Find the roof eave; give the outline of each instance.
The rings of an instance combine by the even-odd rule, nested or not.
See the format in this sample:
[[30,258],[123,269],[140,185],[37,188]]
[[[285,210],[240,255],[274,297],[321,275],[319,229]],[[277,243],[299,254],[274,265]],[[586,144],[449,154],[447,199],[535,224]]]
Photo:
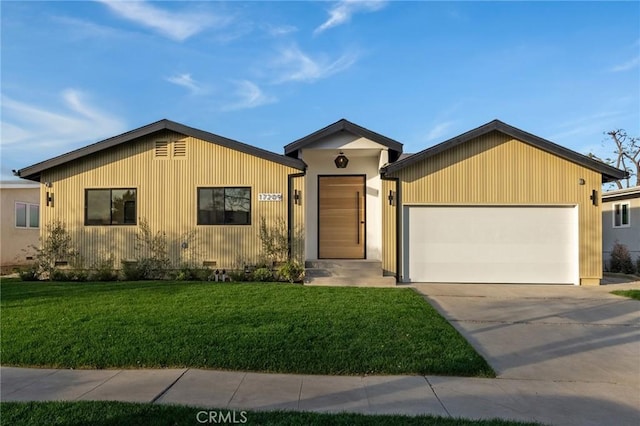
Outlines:
[[306,166],[301,160],[285,156],[255,147],[230,139],[164,119],[133,130],[98,142],[18,170],[15,174],[24,179],[40,181],[41,172],[118,145],[162,130],[169,130],[206,141],[217,144],[300,170],[304,170]]

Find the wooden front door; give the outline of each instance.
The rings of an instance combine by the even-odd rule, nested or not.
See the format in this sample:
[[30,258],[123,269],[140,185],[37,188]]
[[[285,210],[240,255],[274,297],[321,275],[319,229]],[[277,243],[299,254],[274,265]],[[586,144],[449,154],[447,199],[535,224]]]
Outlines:
[[322,259],[365,259],[365,253],[366,212],[365,199],[365,176],[360,175],[356,176],[319,176],[318,181],[319,200],[318,207],[318,240],[319,244],[318,257]]

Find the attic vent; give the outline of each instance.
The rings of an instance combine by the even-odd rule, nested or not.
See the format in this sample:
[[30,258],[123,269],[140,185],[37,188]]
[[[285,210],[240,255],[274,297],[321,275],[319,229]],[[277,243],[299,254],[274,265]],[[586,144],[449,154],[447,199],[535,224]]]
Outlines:
[[155,157],[158,158],[166,158],[169,156],[169,152],[168,147],[169,143],[166,141],[156,141],[155,144]]
[[186,157],[186,140],[179,140],[174,142],[173,149],[173,156],[176,157]]

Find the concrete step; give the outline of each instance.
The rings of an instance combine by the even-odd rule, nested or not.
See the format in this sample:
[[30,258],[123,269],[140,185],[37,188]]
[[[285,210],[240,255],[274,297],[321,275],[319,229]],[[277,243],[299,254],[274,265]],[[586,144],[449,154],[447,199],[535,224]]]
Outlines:
[[339,268],[346,269],[365,270],[382,268],[382,261],[362,259],[354,260],[324,259],[320,260],[308,260],[304,263],[306,268],[317,269],[334,269]]
[[334,276],[329,277],[315,277],[309,278],[305,277],[305,285],[316,286],[330,286],[353,287],[395,287],[396,285],[395,277],[386,276],[370,277],[356,277]]

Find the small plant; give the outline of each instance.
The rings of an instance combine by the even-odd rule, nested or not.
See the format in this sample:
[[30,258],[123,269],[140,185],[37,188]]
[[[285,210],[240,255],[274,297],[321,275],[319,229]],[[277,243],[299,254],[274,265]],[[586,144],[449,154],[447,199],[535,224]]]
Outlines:
[[33,264],[35,265],[30,265],[28,268],[19,270],[18,273],[19,276],[22,281],[39,281],[39,277],[40,275],[38,271],[37,265]]
[[124,261],[124,259],[121,263],[122,267],[121,272],[124,280],[129,281],[135,281],[139,280],[144,279],[144,272],[138,265],[138,261]]
[[92,281],[112,281],[116,280],[118,276],[114,268],[114,259],[113,254],[109,254],[109,256],[105,257],[101,257],[96,261],[94,263],[91,268],[92,272],[88,275]]
[[63,222],[55,221],[46,226],[45,235],[41,242],[40,247],[31,246],[31,250],[35,251],[34,260],[35,258],[34,273],[40,278],[44,277],[51,280],[54,278],[55,272],[58,270],[57,265],[61,263],[74,264],[80,262],[79,253],[73,248],[72,239]]
[[623,244],[616,241],[614,245],[611,253],[610,266],[610,271],[615,273],[620,272],[627,274],[633,274],[635,270],[628,248]]
[[261,282],[265,282],[272,281],[273,279],[273,274],[271,270],[269,268],[265,267],[261,267],[256,269],[255,269],[252,274],[252,279],[255,281]]
[[136,268],[143,279],[162,279],[166,277],[167,271],[170,264],[170,260],[168,256],[167,239],[165,232],[159,231],[154,234],[145,218],[141,218],[139,222],[139,232],[135,235],[136,240],[135,249],[139,255],[137,259]]
[[281,265],[278,269],[278,275],[282,280],[290,282],[290,283],[299,282],[303,279],[304,269],[297,261],[290,260]]

